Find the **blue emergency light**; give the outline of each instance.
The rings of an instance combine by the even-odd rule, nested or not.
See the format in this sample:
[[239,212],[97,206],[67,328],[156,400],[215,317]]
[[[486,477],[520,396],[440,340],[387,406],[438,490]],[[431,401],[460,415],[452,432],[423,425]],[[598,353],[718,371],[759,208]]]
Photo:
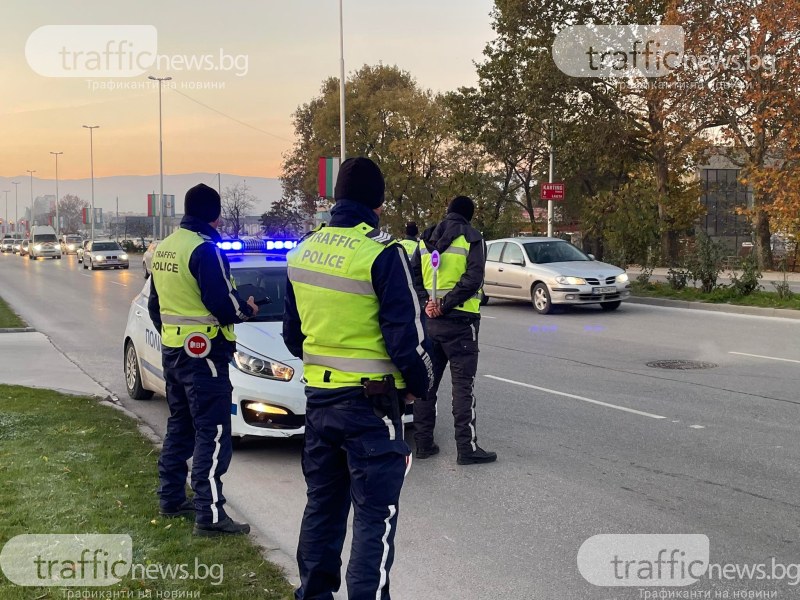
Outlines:
[[284,254],[297,246],[298,241],[290,239],[274,239],[254,238],[248,239],[241,239],[225,240],[217,242],[217,246],[223,251],[237,253],[261,253]]

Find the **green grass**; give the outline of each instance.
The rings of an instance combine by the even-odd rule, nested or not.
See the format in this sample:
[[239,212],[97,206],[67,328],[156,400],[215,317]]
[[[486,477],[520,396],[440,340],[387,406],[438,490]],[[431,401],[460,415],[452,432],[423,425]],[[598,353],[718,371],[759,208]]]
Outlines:
[[11,309],[5,301],[0,298],[0,328],[22,328],[28,325],[15,313]]
[[718,288],[709,293],[705,293],[695,288],[686,288],[682,290],[674,290],[667,283],[654,282],[644,285],[634,281],[632,285],[632,291],[635,296],[668,298],[672,299],[712,303],[727,303],[737,305],[773,308],[800,309],[800,295],[796,294],[789,298],[780,299],[776,292],[757,291],[747,296],[739,296],[729,287]]
[[216,573],[222,572],[222,584],[214,586],[209,579],[125,579],[113,586],[96,588],[17,587],[0,574],[0,596],[3,600],[64,598],[63,591],[92,590],[131,592],[131,597],[155,597],[158,592],[199,593],[199,598],[256,598],[285,600],[291,597],[291,588],[278,568],[265,560],[250,539],[244,536],[216,538],[196,538],[191,535],[192,521],[184,519],[165,519],[158,516],[156,449],[138,431],[134,422],[123,414],[92,399],[21,387],[0,385],[0,549],[12,537],[22,534],[113,533],[130,535],[133,542],[133,564],[190,565],[193,573],[195,564],[215,565]]

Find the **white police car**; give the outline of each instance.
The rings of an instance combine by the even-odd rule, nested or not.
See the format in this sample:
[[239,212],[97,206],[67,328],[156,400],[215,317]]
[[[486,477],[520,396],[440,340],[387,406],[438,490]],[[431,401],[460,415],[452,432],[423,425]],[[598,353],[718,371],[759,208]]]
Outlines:
[[[220,247],[227,253],[237,287],[255,286],[262,297],[270,300],[261,305],[258,315],[249,321],[235,326],[237,350],[230,368],[230,376],[233,387],[231,410],[233,436],[289,437],[304,434],[305,402],[302,362],[290,354],[283,342],[282,324],[287,266],[285,255],[298,242],[279,240],[233,240],[220,243]],[[150,320],[147,307],[150,284],[148,280],[139,295],[132,301],[123,343],[124,351],[124,372],[128,394],[136,400],[149,399],[155,393],[165,396],[165,385],[161,364],[161,338]]]

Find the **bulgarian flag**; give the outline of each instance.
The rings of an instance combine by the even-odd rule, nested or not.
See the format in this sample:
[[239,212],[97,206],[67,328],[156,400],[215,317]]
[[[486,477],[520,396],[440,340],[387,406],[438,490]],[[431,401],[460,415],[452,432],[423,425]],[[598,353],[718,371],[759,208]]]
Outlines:
[[158,195],[154,194],[147,194],[147,216],[149,217],[158,216],[159,214],[157,204],[158,199]]
[[339,169],[340,161],[340,157],[319,157],[319,185],[318,190],[320,198],[326,198],[333,199],[334,195],[334,189]]

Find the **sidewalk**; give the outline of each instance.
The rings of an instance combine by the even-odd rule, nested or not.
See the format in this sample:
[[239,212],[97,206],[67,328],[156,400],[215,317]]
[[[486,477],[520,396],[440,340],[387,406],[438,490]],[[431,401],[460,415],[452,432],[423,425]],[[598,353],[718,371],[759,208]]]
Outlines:
[[110,393],[98,384],[59,351],[44,334],[34,331],[7,330],[0,333],[0,383],[4,384],[51,389],[65,394],[107,397]]
[[[766,291],[774,291],[771,281],[783,281],[784,274],[779,271],[765,271],[759,281]],[[658,281],[665,281],[669,270],[668,268],[659,267],[654,268],[651,279]],[[800,286],[800,273],[786,272],[786,278],[792,287]],[[639,265],[630,265],[627,270],[630,278],[633,279],[643,271]],[[723,283],[730,283],[730,271],[722,271],[718,279]]]

